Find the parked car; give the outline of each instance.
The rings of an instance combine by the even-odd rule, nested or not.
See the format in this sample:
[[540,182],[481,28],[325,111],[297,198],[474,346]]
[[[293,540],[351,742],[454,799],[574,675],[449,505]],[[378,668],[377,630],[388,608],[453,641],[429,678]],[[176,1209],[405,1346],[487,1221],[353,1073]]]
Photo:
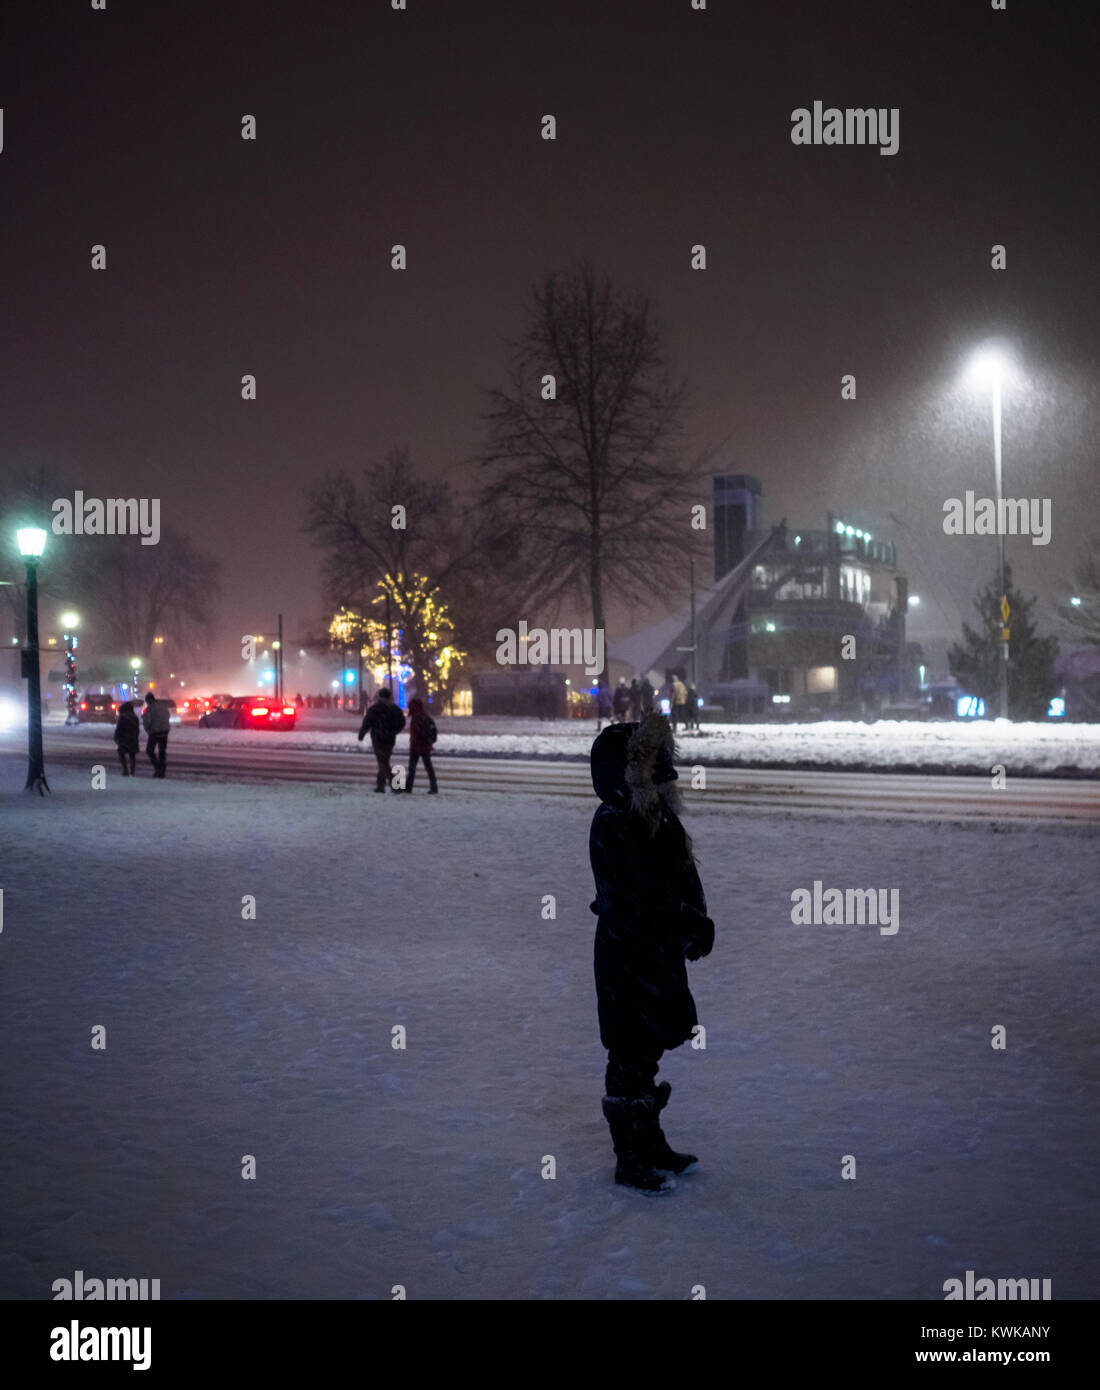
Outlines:
[[229,697],[219,705],[206,711],[199,719],[200,727],[251,729],[262,728],[292,730],[296,725],[297,712],[293,703],[278,701],[263,695]]
[[105,722],[113,724],[117,721],[118,703],[110,694],[86,694],[80,703],[78,711],[78,722]]

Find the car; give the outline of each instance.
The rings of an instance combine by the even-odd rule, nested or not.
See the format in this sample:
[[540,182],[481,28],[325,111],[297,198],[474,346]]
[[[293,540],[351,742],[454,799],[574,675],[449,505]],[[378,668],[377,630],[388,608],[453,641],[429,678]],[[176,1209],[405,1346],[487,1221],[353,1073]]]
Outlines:
[[262,695],[226,697],[219,705],[208,710],[199,718],[199,726],[205,728],[217,728],[256,729],[261,728],[291,730],[296,726],[297,711],[293,704]]
[[192,695],[178,701],[178,708],[181,719],[198,719],[215,704],[220,703],[220,699],[230,697],[205,697]]
[[117,719],[119,705],[112,695],[106,694],[86,694],[81,701],[77,712],[78,722],[108,722],[114,724]]
[[182,722],[180,714],[175,700],[171,698],[164,698],[158,697],[161,703],[166,704],[169,708],[169,712],[170,724],[178,724]]

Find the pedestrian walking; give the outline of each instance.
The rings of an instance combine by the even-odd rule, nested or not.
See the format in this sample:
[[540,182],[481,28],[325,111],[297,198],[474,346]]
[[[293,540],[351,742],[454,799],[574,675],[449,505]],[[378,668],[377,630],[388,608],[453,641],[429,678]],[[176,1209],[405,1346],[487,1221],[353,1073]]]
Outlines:
[[410,757],[406,789],[411,795],[418,761],[422,760],[429,780],[429,794],[437,794],[438,788],[430,754],[438,737],[435,722],[425,710],[421,698],[415,697],[409,701]]
[[698,708],[698,695],[694,686],[689,684],[687,690],[688,728],[698,731],[700,727]]
[[369,732],[372,748],[378,763],[376,792],[383,793],[388,784],[392,789],[393,772],[390,761],[396,737],[405,726],[405,714],[393,703],[392,692],[384,687],[378,691],[378,697],[366,712],[358,736],[360,743]]
[[625,677],[620,677],[612,699],[612,705],[615,718],[621,722],[626,720],[631,705],[631,692],[625,681]]
[[148,691],[145,700],[145,706],[142,716],[142,723],[147,735],[146,753],[154,767],[154,778],[163,779],[166,775],[166,752],[168,736],[170,728],[170,712],[168,704],[164,701],[156,699],[152,691]]
[[642,715],[642,707],[641,686],[639,681],[637,677],[631,680],[630,688],[629,721],[640,722]]
[[687,688],[680,676],[674,674],[670,683],[669,692],[670,705],[672,714],[672,728],[675,732],[677,722],[682,722],[686,729],[688,721],[688,695]]
[[643,719],[650,713],[654,712],[654,689],[647,676],[642,679],[640,687],[641,713]]
[[590,909],[598,916],[593,955],[601,1043],[608,1051],[603,1107],[617,1160],[615,1181],[648,1194],[666,1193],[674,1185],[670,1177],[687,1171],[697,1159],[670,1149],[658,1119],[672,1092],[668,1082],[655,1083],[661,1055],[690,1039],[698,1019],[684,964],[711,953],[714,934],[690,841],[679,818],[673,736],[667,718],[654,713],[641,723],[612,724],[596,737],[590,757],[592,782],[601,802],[590,827],[590,855],[597,895]]
[[114,735],[123,776],[136,776],[136,757],[139,750],[141,726],[132,702],[126,701],[120,707]]

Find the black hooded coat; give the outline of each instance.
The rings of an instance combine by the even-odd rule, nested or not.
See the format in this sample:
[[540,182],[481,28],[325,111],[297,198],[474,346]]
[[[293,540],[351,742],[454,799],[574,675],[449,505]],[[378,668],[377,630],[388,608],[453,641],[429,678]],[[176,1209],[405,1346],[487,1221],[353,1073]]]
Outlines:
[[[603,803],[594,814],[590,835],[590,854],[597,896],[590,908],[598,917],[593,954],[601,1041],[605,1048],[637,1055],[658,1054],[688,1041],[698,1020],[687,977],[683,940],[700,932],[702,922],[710,927],[703,890],[681,823],[672,810],[662,806],[658,828],[651,838],[646,821],[636,808],[657,783],[675,778],[670,747],[640,749],[630,741],[638,725],[624,722],[605,729],[595,741],[591,755],[592,784]],[[628,782],[628,747],[632,755],[631,776]]]

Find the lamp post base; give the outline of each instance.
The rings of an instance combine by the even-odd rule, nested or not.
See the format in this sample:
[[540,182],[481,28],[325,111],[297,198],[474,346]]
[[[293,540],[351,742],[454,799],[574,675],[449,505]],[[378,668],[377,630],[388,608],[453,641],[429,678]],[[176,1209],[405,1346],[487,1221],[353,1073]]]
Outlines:
[[28,777],[25,786],[25,791],[37,790],[40,795],[44,796],[48,793],[52,795],[44,771],[36,773],[32,771],[28,773]]

